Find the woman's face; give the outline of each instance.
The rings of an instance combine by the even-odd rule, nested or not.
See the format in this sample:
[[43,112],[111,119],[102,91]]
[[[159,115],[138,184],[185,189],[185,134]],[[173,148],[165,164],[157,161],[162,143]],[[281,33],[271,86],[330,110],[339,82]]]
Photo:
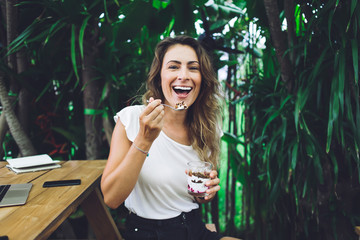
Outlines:
[[161,85],[163,93],[165,97],[165,103],[174,107],[176,103],[184,101],[189,108],[194,103],[200,92],[201,81],[200,64],[196,53],[193,48],[187,45],[176,44],[170,47],[169,48],[164,56],[161,71]]

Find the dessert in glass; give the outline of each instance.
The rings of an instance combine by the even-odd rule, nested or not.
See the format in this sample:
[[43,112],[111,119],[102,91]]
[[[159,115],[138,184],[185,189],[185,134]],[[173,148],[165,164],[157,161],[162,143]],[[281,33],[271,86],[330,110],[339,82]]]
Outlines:
[[210,173],[212,169],[212,164],[208,162],[192,161],[187,163],[187,175],[188,189],[188,193],[193,196],[199,197],[203,197],[207,195],[206,191],[209,187],[204,184],[208,181],[211,180],[210,175]]

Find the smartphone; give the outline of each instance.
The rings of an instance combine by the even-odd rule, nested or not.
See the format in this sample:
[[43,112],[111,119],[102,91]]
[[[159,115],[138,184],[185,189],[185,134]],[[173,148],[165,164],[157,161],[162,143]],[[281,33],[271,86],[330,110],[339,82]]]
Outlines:
[[44,182],[43,186],[44,188],[49,187],[67,186],[76,185],[80,185],[81,183],[81,179],[72,179],[70,180],[62,180],[52,181],[48,181]]

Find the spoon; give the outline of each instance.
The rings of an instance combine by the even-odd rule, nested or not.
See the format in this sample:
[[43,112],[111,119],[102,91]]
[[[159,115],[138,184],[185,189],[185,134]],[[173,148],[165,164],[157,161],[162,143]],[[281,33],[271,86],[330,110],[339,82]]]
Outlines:
[[[169,105],[161,103],[161,105],[168,107],[176,111],[179,111],[187,109],[185,107],[179,108],[175,108]],[[149,100],[146,101],[149,103]]]

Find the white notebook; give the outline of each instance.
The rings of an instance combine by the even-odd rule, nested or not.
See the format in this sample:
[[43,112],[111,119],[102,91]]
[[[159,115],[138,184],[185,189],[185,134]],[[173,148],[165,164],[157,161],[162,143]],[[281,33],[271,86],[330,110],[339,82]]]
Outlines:
[[32,172],[51,169],[58,168],[62,167],[61,166],[60,164],[57,164],[61,161],[53,160],[49,155],[45,154],[40,155],[30,156],[25,157],[10,159],[6,160],[9,164],[5,166],[7,167],[16,173],[21,173]]

